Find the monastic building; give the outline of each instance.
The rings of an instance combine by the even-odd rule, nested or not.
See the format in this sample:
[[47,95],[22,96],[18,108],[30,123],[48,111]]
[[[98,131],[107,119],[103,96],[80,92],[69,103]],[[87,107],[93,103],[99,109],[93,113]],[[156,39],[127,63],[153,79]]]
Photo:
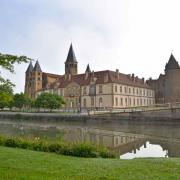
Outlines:
[[78,64],[73,48],[72,44],[71,44],[65,64],[65,75],[59,75],[48,73],[42,71],[38,61],[36,63],[34,67],[31,62],[26,72],[25,89],[25,93],[29,95],[31,98],[35,98],[39,95],[44,92],[48,92],[57,94],[64,97],[66,102],[66,107],[71,108],[124,108],[128,107],[149,106],[155,104],[155,94],[154,90],[151,86],[147,84],[143,77],[142,80],[133,74],[129,75],[120,73],[118,69],[115,71],[106,70],[100,71],[95,72],[91,70],[89,64],[88,64],[86,69],[84,73],[78,75]]
[[163,103],[169,103],[176,102],[180,102],[180,67],[172,53],[171,55],[168,62],[165,67],[165,72],[164,74],[160,74],[159,78],[154,80],[153,79],[149,79],[147,82],[155,91],[155,95],[156,103],[162,104]]

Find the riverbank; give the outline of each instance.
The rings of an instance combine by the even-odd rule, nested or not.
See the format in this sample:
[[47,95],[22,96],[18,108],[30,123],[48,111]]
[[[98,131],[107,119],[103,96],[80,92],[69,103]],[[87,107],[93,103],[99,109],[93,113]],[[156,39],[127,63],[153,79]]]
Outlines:
[[142,180],[149,179],[180,179],[180,158],[168,159],[157,158],[149,159],[120,160],[117,159],[85,158],[70,157],[48,153],[38,152],[13,148],[1,147],[0,145],[0,179],[9,180],[14,179],[18,180],[19,179],[52,179],[94,179],[135,179]]
[[16,120],[21,121],[19,120],[27,121],[31,120],[32,121],[41,121],[45,123],[48,122],[60,122],[58,121],[65,122],[96,122],[100,123],[109,122],[107,123],[116,122],[127,122],[144,123],[152,123],[156,122],[158,124],[166,123],[164,124],[175,123],[180,123],[180,109],[176,109],[172,110],[161,110],[157,111],[139,112],[135,112],[113,113],[109,113],[93,115],[82,114],[72,113],[68,114],[60,113],[50,113],[46,112],[42,113],[42,112],[37,113],[19,112],[6,112],[0,111],[0,120]]

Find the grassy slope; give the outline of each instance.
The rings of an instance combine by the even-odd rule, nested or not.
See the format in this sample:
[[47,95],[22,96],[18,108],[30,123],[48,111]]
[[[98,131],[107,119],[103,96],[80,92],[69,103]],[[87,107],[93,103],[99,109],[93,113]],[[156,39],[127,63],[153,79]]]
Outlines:
[[45,179],[103,179],[139,179],[137,180],[144,179],[180,179],[180,159],[142,159],[128,160],[106,159],[91,159],[79,158],[57,155],[50,153],[45,153],[19,149],[14,148],[0,147],[0,179],[6,180],[7,179],[38,179],[36,180]]

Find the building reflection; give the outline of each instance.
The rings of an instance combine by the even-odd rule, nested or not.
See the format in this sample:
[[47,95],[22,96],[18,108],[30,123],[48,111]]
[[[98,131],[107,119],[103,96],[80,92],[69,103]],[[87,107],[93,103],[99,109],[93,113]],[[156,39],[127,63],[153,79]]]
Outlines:
[[97,145],[102,145],[107,147],[113,151],[118,155],[123,155],[127,153],[132,153],[136,154],[140,149],[142,147],[146,148],[146,143],[148,142],[154,145],[160,145],[162,148],[162,150],[167,152],[167,156],[172,157],[180,157],[180,127],[176,126],[177,127],[171,126],[163,126],[163,128],[159,128],[157,125],[151,126],[150,125],[146,126],[142,125],[140,126],[130,125],[124,126],[123,124],[117,128],[101,127],[94,126],[78,125],[72,125],[70,126],[66,124],[51,124],[47,125],[35,123],[5,123],[0,122],[0,134],[11,136],[23,136],[42,137],[46,137],[54,139],[61,135],[65,141],[72,142],[88,142]]

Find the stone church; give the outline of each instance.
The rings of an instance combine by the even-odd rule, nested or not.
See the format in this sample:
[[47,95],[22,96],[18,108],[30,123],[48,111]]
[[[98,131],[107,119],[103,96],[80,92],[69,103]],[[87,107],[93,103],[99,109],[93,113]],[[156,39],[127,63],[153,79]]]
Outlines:
[[76,58],[72,44],[71,43],[65,64],[65,73],[61,75],[43,72],[38,61],[34,64],[34,68],[31,62],[26,70],[25,87],[25,93],[30,97],[34,99],[43,92],[47,92],[57,94],[64,97],[66,102],[66,107],[71,108],[124,108],[128,107],[149,106],[155,104],[155,94],[154,87],[151,82],[147,83],[143,78],[139,78],[133,74],[124,74],[120,73],[118,69],[114,71],[107,70],[92,72],[88,63],[85,73],[79,74],[78,71],[78,62]]

